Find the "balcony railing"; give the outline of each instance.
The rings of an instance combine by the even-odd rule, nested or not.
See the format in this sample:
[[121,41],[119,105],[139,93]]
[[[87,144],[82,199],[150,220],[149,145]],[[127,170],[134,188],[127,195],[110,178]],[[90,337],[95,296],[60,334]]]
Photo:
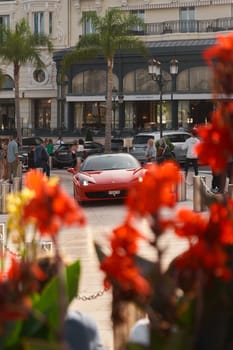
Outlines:
[[145,24],[145,30],[138,31],[134,31],[134,35],[157,35],[169,33],[182,33],[213,32],[226,31],[233,30],[233,17],[228,17],[226,18],[221,18],[210,20],[188,20],[168,21],[157,23],[149,23]]

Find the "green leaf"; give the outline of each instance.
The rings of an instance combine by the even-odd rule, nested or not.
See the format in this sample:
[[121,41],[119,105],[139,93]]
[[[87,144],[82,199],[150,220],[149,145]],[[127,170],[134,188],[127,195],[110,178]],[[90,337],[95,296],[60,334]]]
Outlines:
[[126,349],[127,350],[144,350],[148,349],[149,350],[149,347],[147,347],[133,343],[128,343]]
[[181,329],[176,329],[176,330],[166,335],[161,336],[163,335],[155,334],[153,331],[151,334],[151,340],[152,338],[151,347],[152,349],[156,348],[156,350],[184,350],[191,349],[192,347],[192,338],[190,335],[190,333],[185,331]]
[[23,322],[24,321],[19,320],[17,321],[6,321],[4,325],[4,330],[0,336],[0,349],[9,349],[14,350],[12,349],[20,350],[20,347],[18,346],[20,343],[20,335]]
[[60,323],[60,302],[62,297],[62,303],[68,307],[73,298],[77,296],[78,287],[78,283],[80,275],[80,262],[76,261],[70,265],[65,267],[64,273],[61,277],[62,279],[61,283],[64,283],[64,293],[60,296],[59,285],[59,281],[57,276],[51,279],[44,288],[38,298],[34,298],[33,307],[33,313],[29,319],[24,322],[24,326],[23,328],[22,335],[29,337],[35,336],[39,338],[50,339],[54,337],[54,335],[58,328]]
[[80,261],[77,261],[72,264],[66,267],[66,275],[67,281],[66,283],[67,287],[67,291],[68,301],[69,303],[77,296],[78,292],[78,287],[80,275]]
[[62,350],[64,349],[64,345],[62,348],[62,345],[58,343],[50,343],[45,340],[35,339],[24,339],[23,342],[23,349],[26,350]]

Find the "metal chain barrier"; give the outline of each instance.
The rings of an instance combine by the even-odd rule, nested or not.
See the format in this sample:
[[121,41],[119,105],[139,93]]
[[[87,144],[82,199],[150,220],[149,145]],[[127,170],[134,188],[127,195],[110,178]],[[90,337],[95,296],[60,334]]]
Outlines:
[[102,295],[110,289],[110,287],[107,288],[105,288],[101,290],[94,294],[87,296],[79,296],[81,295],[77,296],[77,298],[78,300],[87,301],[93,300],[98,298],[99,297],[104,296]]
[[201,176],[200,179],[203,190],[204,188],[205,193],[212,193],[211,189],[209,188],[205,180],[205,177]]

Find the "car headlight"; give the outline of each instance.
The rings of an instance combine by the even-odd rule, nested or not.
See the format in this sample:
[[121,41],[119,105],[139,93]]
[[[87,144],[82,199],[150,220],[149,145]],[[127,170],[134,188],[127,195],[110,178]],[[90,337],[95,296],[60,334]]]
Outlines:
[[83,186],[88,186],[89,184],[89,182],[87,180],[83,179],[83,180],[79,182],[81,182]]
[[83,186],[87,186],[92,183],[95,183],[94,179],[90,178],[92,177],[88,178],[87,176],[79,175],[78,174],[78,179],[81,185],[82,184]]

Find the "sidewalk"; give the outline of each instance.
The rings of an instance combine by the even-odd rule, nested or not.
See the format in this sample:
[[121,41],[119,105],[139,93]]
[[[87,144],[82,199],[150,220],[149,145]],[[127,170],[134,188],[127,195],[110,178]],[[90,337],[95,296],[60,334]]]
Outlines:
[[[99,225],[91,225],[83,229],[71,228],[66,228],[59,233],[59,245],[63,252],[72,260],[79,258],[81,262],[81,266],[82,270],[78,296],[73,302],[70,307],[85,313],[91,315],[97,323],[105,350],[113,350],[113,336],[111,320],[111,291],[103,291],[103,273],[98,269],[99,264],[97,258],[93,245],[93,240],[100,236],[99,242],[104,249],[108,246],[107,238],[102,234],[104,222],[99,222]],[[163,238],[162,244],[167,247],[166,256],[163,263],[165,268],[172,259],[186,247],[186,242],[174,236],[173,232],[168,232]],[[186,200],[177,203],[177,209],[184,206],[193,209],[193,185],[186,185]],[[142,244],[140,248],[140,253],[150,259],[153,255],[153,250]],[[206,183],[210,187],[211,175],[206,173],[200,173],[200,175],[206,176]],[[0,223],[6,223],[7,219],[7,214],[0,214]],[[141,229],[148,233],[148,227],[145,222],[141,222]],[[106,231],[111,231],[111,227],[106,227]],[[191,184],[190,177],[187,182]]]

